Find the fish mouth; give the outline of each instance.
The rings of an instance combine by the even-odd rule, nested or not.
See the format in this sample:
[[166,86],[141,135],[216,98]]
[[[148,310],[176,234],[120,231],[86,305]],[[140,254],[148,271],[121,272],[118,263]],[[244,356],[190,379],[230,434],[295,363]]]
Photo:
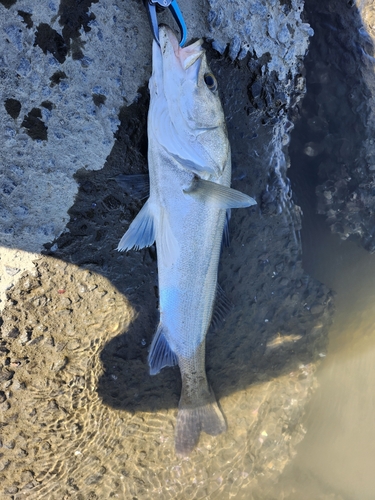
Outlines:
[[179,61],[183,69],[186,70],[192,66],[196,61],[202,57],[205,52],[202,46],[204,40],[200,39],[186,47],[180,47],[178,40],[176,35],[170,27],[166,25],[159,25],[159,33],[160,45],[163,56],[164,56],[173,50],[174,55]]

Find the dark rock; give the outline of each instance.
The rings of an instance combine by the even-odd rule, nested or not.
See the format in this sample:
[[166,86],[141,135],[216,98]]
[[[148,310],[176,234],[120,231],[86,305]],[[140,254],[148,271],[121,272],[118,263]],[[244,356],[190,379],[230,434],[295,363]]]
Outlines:
[[36,32],[34,46],[39,46],[46,55],[48,51],[62,64],[65,60],[68,52],[68,48],[65,42],[63,37],[46,23],[41,23],[38,27]]
[[38,108],[34,108],[25,116],[21,126],[26,128],[27,134],[34,140],[47,140],[47,133],[48,127],[44,123],[41,118],[42,118],[41,110]]
[[99,107],[100,105],[105,104],[106,98],[107,97],[101,94],[93,94],[92,96],[94,104]]
[[7,112],[14,120],[18,117],[21,110],[21,104],[17,99],[9,98],[5,100],[4,105]]
[[20,17],[22,17],[23,22],[24,22],[29,29],[33,27],[32,15],[29,13],[19,10],[17,12]]
[[51,82],[51,86],[53,86],[59,84],[62,80],[67,78],[67,76],[65,72],[63,71],[56,71],[50,78]]

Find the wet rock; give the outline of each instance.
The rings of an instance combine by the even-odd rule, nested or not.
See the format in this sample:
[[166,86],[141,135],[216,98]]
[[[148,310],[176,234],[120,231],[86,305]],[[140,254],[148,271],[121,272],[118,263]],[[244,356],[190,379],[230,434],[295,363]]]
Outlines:
[[56,361],[52,364],[51,369],[52,370],[55,372],[60,372],[65,369],[69,362],[69,359],[66,357],[64,357]]

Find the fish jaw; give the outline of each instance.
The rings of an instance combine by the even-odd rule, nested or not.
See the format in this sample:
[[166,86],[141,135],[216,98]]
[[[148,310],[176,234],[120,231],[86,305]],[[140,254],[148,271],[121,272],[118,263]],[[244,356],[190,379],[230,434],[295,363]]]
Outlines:
[[160,48],[156,42],[153,43],[153,72],[149,83],[150,95],[150,106],[148,118],[149,143],[152,148],[154,142],[156,148],[161,148],[168,154],[174,156],[181,166],[200,174],[220,176],[226,164],[229,153],[229,147],[223,111],[218,93],[210,90],[205,82],[205,74],[211,74],[201,40],[183,48],[179,47],[178,41],[174,33],[167,26],[160,26]]

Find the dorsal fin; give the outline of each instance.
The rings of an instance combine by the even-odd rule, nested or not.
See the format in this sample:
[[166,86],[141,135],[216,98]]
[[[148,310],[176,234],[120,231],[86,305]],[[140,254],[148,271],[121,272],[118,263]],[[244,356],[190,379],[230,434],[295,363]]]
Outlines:
[[214,330],[220,326],[224,322],[226,317],[230,311],[232,309],[233,305],[227,297],[224,291],[221,286],[217,284],[215,301],[212,316],[210,328]]
[[149,174],[141,174],[129,175],[121,174],[111,179],[116,181],[119,186],[128,194],[141,200],[148,197],[149,193],[150,186],[149,181]]
[[230,245],[229,223],[230,222],[231,214],[231,209],[227,209],[226,211],[226,215],[223,232],[222,243],[222,250],[223,248],[224,247],[229,247]]

